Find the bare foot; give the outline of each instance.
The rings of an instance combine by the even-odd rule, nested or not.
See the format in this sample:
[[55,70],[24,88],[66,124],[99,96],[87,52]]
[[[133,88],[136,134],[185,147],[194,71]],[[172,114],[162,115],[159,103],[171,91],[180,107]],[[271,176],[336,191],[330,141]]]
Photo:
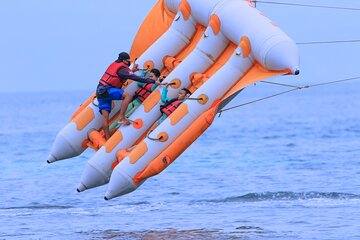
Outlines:
[[131,124],[130,121],[129,121],[125,119],[118,119],[120,120],[116,123],[120,124],[129,125]]

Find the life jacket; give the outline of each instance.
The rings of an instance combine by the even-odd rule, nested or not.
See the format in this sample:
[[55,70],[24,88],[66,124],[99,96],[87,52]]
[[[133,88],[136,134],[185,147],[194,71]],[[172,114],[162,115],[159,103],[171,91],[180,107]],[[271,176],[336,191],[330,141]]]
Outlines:
[[144,83],[143,86],[142,86],[138,89],[136,91],[134,95],[133,99],[137,98],[138,99],[142,102],[151,94],[151,88],[152,88],[154,84],[152,83]]
[[160,111],[168,116],[178,108],[179,106],[184,100],[179,100],[175,98],[171,100],[167,103],[168,104],[162,105],[160,107]]
[[124,83],[125,83],[127,79],[122,79],[117,75],[117,71],[121,68],[126,68],[130,73],[130,70],[126,64],[122,62],[113,62],[107,69],[106,71],[101,78],[99,82],[101,85],[114,87],[117,88],[121,88]]

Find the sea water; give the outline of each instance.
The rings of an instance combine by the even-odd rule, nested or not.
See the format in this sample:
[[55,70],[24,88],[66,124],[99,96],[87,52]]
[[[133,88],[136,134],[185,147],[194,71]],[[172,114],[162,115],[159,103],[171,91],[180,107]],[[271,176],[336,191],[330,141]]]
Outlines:
[[[76,189],[86,163],[95,152],[87,149],[81,156],[49,164],[45,163],[56,135],[69,121],[70,116],[81,103],[90,96],[91,92],[13,93],[1,93],[0,98],[1,104],[0,119],[0,239],[257,239],[360,239],[360,84],[350,82],[301,90],[224,112],[216,118],[212,126],[169,167],[162,173],[148,180],[134,192],[108,201],[103,199],[106,190],[104,186],[78,193]],[[244,90],[228,107],[243,103],[282,91],[282,88],[258,84]]]

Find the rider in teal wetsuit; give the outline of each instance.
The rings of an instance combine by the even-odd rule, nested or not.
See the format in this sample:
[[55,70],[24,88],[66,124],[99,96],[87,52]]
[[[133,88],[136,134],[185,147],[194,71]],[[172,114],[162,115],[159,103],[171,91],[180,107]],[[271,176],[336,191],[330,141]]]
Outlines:
[[191,94],[190,90],[186,88],[182,88],[179,92],[178,97],[172,99],[167,97],[168,89],[169,84],[166,84],[164,90],[163,88],[162,94],[161,101],[165,104],[160,106],[160,110],[162,114],[162,115],[151,127],[149,131],[150,132],[151,132],[159,125],[173,112],[181,105],[181,103],[185,101]]
[[[133,97],[133,100],[129,105],[125,115],[130,116],[142,103],[158,86],[158,84],[154,83],[146,83],[138,82],[139,89],[136,91]],[[160,71],[155,68],[150,71],[149,78],[154,80],[158,80],[158,82],[162,83],[163,78],[160,78]]]

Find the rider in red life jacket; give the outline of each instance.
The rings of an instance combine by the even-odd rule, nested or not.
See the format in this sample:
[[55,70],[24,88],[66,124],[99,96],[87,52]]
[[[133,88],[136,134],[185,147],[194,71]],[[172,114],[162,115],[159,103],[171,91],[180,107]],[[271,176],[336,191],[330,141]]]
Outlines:
[[[144,83],[138,82],[139,89],[137,89],[133,97],[133,100],[137,99],[141,102],[143,102],[151,93],[151,92],[155,90],[158,85],[157,84],[149,83]],[[161,74],[159,70],[155,68],[154,68],[152,69],[151,69],[149,74],[149,78],[159,80],[160,82],[164,79],[162,78],[160,78],[160,73]],[[144,72],[146,76],[146,74],[148,72]]]
[[106,71],[101,78],[97,87],[96,91],[96,95],[98,99],[98,104],[99,110],[102,115],[103,128],[105,133],[105,138],[108,139],[110,138],[109,124],[109,115],[111,111],[112,107],[112,100],[122,100],[119,116],[120,114],[118,123],[128,125],[131,123],[126,119],[125,115],[128,105],[132,98],[129,94],[125,92],[121,88],[128,78],[129,79],[140,82],[147,83],[155,83],[156,81],[152,79],[140,77],[131,73],[137,71],[137,63],[132,70],[128,69],[131,63],[129,54],[125,52],[121,52],[118,57],[118,59],[109,66]]
[[[136,109],[158,86],[159,85],[155,83],[144,83],[138,82],[139,87],[134,94],[132,102],[130,103],[126,113],[126,117],[132,114]],[[157,83],[161,83],[162,82],[164,78],[159,76],[161,74],[159,70],[155,68],[154,68],[150,71],[149,76],[149,78],[157,80]]]
[[165,104],[160,106],[160,110],[162,114],[161,118],[152,125],[149,131],[150,132],[151,132],[159,125],[173,112],[180,106],[182,102],[186,100],[191,94],[190,90],[186,88],[182,88],[179,92],[178,97],[176,98],[170,99],[172,98],[167,98],[168,88],[169,84],[166,84],[165,87],[162,92],[162,96],[161,101]]
[[[149,78],[158,81],[155,83],[145,83],[139,82],[137,83],[139,87],[134,94],[132,98],[132,100],[129,104],[125,114],[126,117],[129,117],[142,103],[158,86],[158,84],[156,83],[162,82],[163,78],[160,77],[160,73],[161,74],[159,70],[155,68],[154,68],[150,71],[144,71],[141,76],[149,75]],[[121,124],[114,122],[110,127],[110,131],[112,131],[115,129],[119,128]]]

